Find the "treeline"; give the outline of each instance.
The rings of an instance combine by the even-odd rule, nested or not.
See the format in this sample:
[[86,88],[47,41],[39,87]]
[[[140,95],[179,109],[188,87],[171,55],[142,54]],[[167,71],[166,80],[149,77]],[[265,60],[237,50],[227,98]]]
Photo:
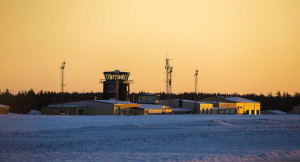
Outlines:
[[96,93],[92,92],[82,93],[75,92],[71,93],[59,93],[47,91],[40,91],[36,93],[32,89],[28,91],[22,91],[17,94],[11,94],[7,88],[5,92],[0,92],[0,104],[2,104],[10,106],[10,110],[8,111],[15,113],[26,114],[32,110],[41,110],[41,107],[50,105],[51,104],[59,104],[64,102],[79,101],[86,100],[91,99],[89,100],[96,99],[102,99],[102,93]]
[[[100,99],[103,99],[103,94],[99,92],[94,92],[80,93],[76,92],[70,93],[61,93],[46,91],[40,91],[36,93],[32,89],[28,91],[22,91],[17,94],[11,94],[7,88],[4,92],[0,92],[0,104],[2,104],[10,106],[10,112],[17,113],[26,114],[32,110],[41,110],[41,107],[50,105],[51,104],[58,104],[66,102]],[[198,93],[198,94],[187,92],[175,94],[171,94],[173,99],[180,99],[195,100],[195,98],[198,100],[209,97],[217,96],[240,97],[260,102],[261,104],[261,110],[279,110],[283,111],[288,112],[293,109],[293,105],[294,106],[300,105],[300,93],[296,93],[292,95],[286,92],[282,93],[279,91],[275,94],[270,93],[266,95],[262,94],[259,95],[255,94],[245,94],[241,95],[236,93],[231,94],[223,93]],[[134,102],[138,101],[140,94],[146,94],[146,92],[140,92],[138,93],[131,93],[130,96],[131,101]],[[167,95],[163,92],[159,92],[160,100],[167,99]]]

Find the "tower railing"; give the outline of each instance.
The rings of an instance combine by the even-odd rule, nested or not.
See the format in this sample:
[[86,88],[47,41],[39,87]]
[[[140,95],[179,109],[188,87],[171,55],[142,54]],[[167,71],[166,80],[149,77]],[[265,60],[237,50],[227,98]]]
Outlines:
[[[109,80],[103,79],[99,79],[99,83],[105,83],[103,82],[110,83],[115,83],[115,80]],[[119,83],[126,83],[133,84],[134,82],[134,80],[119,80]]]

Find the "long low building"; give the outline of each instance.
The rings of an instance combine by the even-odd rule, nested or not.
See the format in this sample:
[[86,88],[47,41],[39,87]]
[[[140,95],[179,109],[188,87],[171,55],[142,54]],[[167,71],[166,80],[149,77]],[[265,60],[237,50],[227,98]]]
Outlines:
[[94,100],[90,101],[85,101],[73,102],[61,104],[51,105],[44,107],[42,107],[41,111],[42,115],[138,115],[159,114],[166,114],[171,113],[172,109],[168,106],[157,105],[147,104],[141,104],[124,101],[118,101],[118,103],[117,104],[115,100]]

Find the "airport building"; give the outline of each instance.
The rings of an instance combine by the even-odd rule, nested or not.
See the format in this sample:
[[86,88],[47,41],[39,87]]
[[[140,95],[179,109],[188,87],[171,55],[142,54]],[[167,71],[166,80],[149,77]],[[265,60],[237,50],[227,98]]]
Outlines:
[[129,79],[130,72],[122,72],[118,70],[110,71],[104,72],[105,79],[100,79],[100,83],[103,83],[103,100],[94,100],[74,102],[59,104],[52,105],[46,106],[41,108],[41,114],[44,115],[137,115],[160,114],[169,114],[172,112],[172,108],[170,106],[158,105],[159,95],[154,94],[142,95],[139,103],[129,102],[130,88],[130,84],[134,82]]
[[[155,94],[144,94],[139,97],[138,103],[129,102],[130,100],[130,84],[134,82],[128,78],[130,73],[117,70],[113,71],[108,71],[104,72],[105,79],[100,79],[100,83],[103,83],[103,100],[94,100],[74,102],[52,105],[42,107],[41,111],[42,115],[137,115],[160,114],[250,114],[260,114],[260,103],[258,102],[238,97],[230,97],[218,96],[206,98],[199,101],[195,101],[178,99],[171,99],[170,95],[167,95],[169,99],[165,100],[159,101],[159,95]],[[167,87],[170,86],[168,81]],[[172,88],[166,88],[170,90]]]
[[90,101],[85,101],[73,102],[61,104],[51,105],[44,107],[42,107],[41,112],[42,115],[140,115],[161,114],[169,114],[172,112],[172,108],[168,106],[148,104],[142,104],[134,103],[126,101],[120,101],[116,102],[116,100],[94,100]]
[[240,114],[259,115],[260,113],[260,102],[254,101],[239,97],[233,97],[217,96],[213,96],[215,97],[204,98],[206,99],[202,99],[199,101],[205,102],[212,103],[214,107],[220,108],[219,109],[221,113],[230,114]]

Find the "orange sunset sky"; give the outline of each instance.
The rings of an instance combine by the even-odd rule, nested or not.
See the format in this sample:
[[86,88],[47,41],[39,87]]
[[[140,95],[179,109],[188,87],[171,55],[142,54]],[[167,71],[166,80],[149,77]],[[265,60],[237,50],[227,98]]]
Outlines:
[[199,69],[198,91],[202,92],[245,93],[274,93],[279,90],[291,93],[300,92],[300,0],[0,0],[0,87],[3,92],[7,87],[13,94],[20,90],[27,90],[31,88],[35,90],[60,91],[60,66],[62,61],[66,60],[65,76],[66,84],[65,91],[90,92],[102,92],[102,86],[98,80],[104,78],[103,72],[118,69],[131,72],[130,79],[136,82],[130,86],[132,92],[144,91],[149,92],[165,91],[164,59],[167,52],[173,68],[173,93],[194,91],[194,70]]

